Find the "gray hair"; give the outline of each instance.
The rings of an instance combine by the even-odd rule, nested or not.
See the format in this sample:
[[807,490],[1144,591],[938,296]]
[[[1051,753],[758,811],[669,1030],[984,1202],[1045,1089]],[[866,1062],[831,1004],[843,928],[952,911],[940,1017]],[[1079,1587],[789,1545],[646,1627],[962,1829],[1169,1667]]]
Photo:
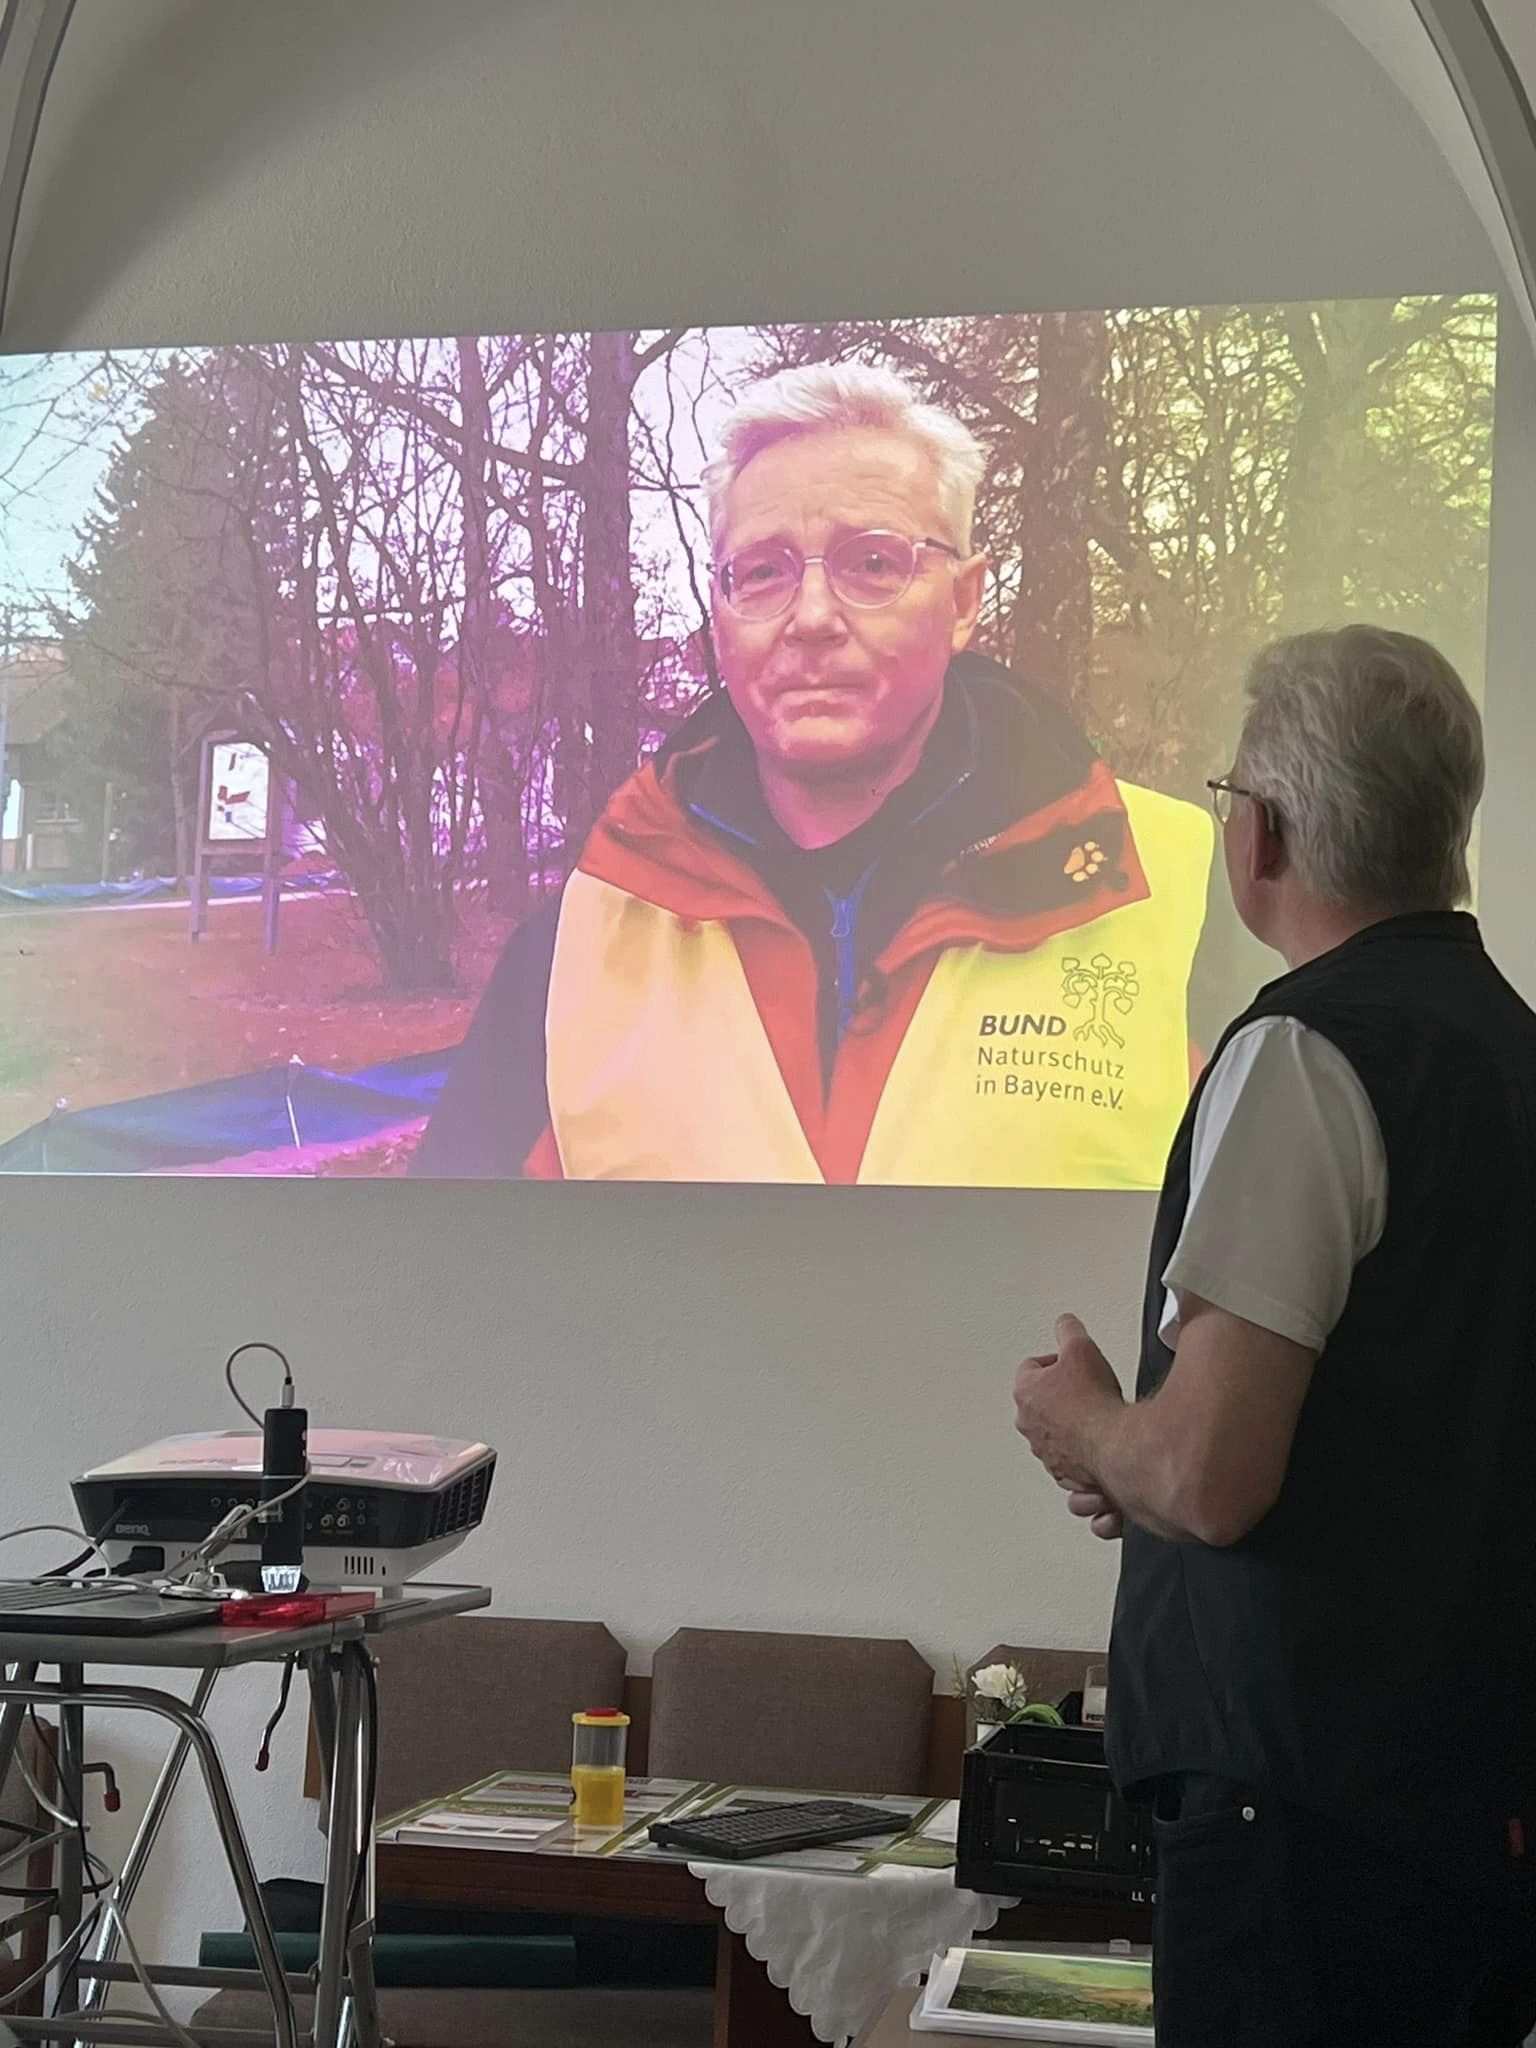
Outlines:
[[1380,909],[1450,909],[1470,895],[1466,850],[1485,772],[1480,714],[1458,673],[1440,652],[1420,637],[1361,624],[1280,639],[1257,655],[1247,677],[1248,706],[1234,775],[1274,808],[1302,881],[1328,902]]
[[842,429],[871,428],[901,433],[928,453],[936,468],[940,513],[950,529],[946,537],[963,552],[969,552],[976,493],[987,463],[983,448],[965,425],[949,411],[919,399],[905,380],[889,369],[855,362],[814,364],[782,371],[749,385],[720,430],[721,454],[702,471],[711,535],[717,540],[723,525],[725,494],[750,461],[768,448],[794,435]]

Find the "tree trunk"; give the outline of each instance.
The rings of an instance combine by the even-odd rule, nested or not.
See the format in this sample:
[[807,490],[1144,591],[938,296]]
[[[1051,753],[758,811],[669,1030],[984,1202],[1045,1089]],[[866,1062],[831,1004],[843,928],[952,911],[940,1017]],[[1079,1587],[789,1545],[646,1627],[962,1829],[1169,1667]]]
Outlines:
[[192,822],[185,784],[182,692],[174,685],[170,692],[170,780],[173,806],[175,877],[178,891],[185,886],[193,864]]
[[376,899],[368,915],[386,982],[393,992],[406,995],[447,992],[456,985],[451,943],[431,891],[412,886],[396,897]]
[[638,662],[630,536],[630,405],[637,367],[632,333],[595,333],[590,336],[582,533],[581,628],[583,663],[589,691],[588,722],[591,734],[581,838],[617,787],[635,768],[638,750]]
[[[351,533],[335,474],[316,445],[305,408],[305,351],[287,350],[283,386],[296,463],[302,456],[335,575],[337,607],[353,630],[357,678],[370,689],[382,794],[379,815],[364,822],[326,814],[327,841],[343,852],[342,864],[374,936],[386,984],[393,991],[412,994],[452,988],[456,911],[451,884],[442,886],[434,834],[433,789],[436,762],[435,708],[436,628],[429,637],[419,627],[425,584],[419,581],[403,609],[417,622],[412,648],[413,688],[404,690],[396,637],[380,624],[382,613],[361,594],[353,569]],[[319,642],[319,616],[308,621],[304,630]]]
[[456,808],[466,813],[478,797],[484,837],[488,903],[495,912],[516,913],[526,906],[527,872],[521,825],[521,788],[515,778],[515,758],[498,693],[500,678],[488,654],[496,619],[488,534],[488,495],[490,410],[478,340],[461,336],[456,341],[464,438],[458,469],[464,530],[464,601],[457,663],[461,713],[456,750],[463,765]]
[[1348,567],[1357,556],[1358,514],[1353,491],[1368,474],[1367,419],[1372,388],[1383,357],[1391,349],[1392,304],[1365,301],[1333,304],[1313,310],[1298,309],[1286,322],[1301,382],[1286,482],[1280,631],[1290,633],[1338,624],[1345,609]]
[[1090,534],[1094,487],[1103,452],[1106,354],[1105,321],[1100,314],[1044,315],[1039,324],[1037,402],[1023,494],[1020,591],[1014,613],[1012,659],[1018,674],[1069,708],[1082,709],[1090,676],[1093,622]]

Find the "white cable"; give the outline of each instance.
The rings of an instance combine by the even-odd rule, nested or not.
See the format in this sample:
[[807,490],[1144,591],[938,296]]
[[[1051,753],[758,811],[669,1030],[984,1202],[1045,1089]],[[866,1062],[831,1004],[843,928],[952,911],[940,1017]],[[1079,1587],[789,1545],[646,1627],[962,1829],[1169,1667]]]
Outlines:
[[271,1353],[280,1361],[283,1371],[283,1385],[280,1399],[282,1408],[293,1406],[294,1384],[288,1359],[279,1347],[262,1340],[254,1340],[237,1346],[225,1362],[224,1375],[229,1391],[237,1404],[260,1430],[263,1426],[262,1420],[244,1399],[235,1383],[233,1369],[235,1361],[243,1355],[257,1350]]
[[18,1745],[12,1758],[39,1808],[59,1823],[65,1831],[80,1833],[82,1852],[89,1883],[104,1890],[115,1882],[113,1875],[101,1858],[89,1849],[85,1839],[88,1830],[81,1817],[65,1810],[43,1792]]
[[[116,1924],[138,1983],[162,2022],[185,2048],[202,2048],[202,2044],[172,2015],[142,1960],[129,1929],[126,1917],[117,1902],[114,1890],[104,1901],[105,1913]],[[113,2014],[108,2010],[98,2013],[97,2017],[130,2017],[125,2014]]]
[[100,1903],[93,1901],[76,1925],[44,1963],[26,1978],[0,1995],[0,2014],[38,1983],[44,1981],[55,1968],[66,1967],[88,1939],[100,1913]]
[[[170,2013],[146,1969],[115,1896],[122,1879],[114,1877],[110,1893],[84,1913],[72,1931],[38,1969],[0,1997],[0,2011],[6,2009],[56,1969],[68,1967],[91,1934],[90,1930],[103,1912],[116,1923],[136,1978],[162,2023],[188,2048],[203,2047]],[[96,2010],[93,2017],[120,2017],[141,2020],[143,2015]]]
[[96,1539],[85,1531],[72,1526],[45,1522],[37,1524],[25,1525],[0,1533],[0,1543],[14,1538],[35,1533],[52,1533],[63,1534],[88,1545],[111,1570],[110,1561]]
[[267,1518],[272,1511],[297,1495],[309,1482],[310,1474],[306,1471],[293,1485],[277,1496],[231,1511],[189,1555],[160,1584],[167,1586],[174,1584],[181,1578],[209,1570],[213,1558],[241,1535],[252,1522]]
[[[33,1856],[60,1843],[75,1828],[72,1819],[68,1824],[51,1831],[30,1835],[21,1841],[12,1849],[0,1855],[0,1872],[9,1869],[13,1863],[29,1859]],[[38,1887],[39,1892],[51,1892],[54,1887]]]
[[240,1511],[241,1516],[230,1533],[232,1537],[241,1533],[254,1520],[266,1518],[270,1511],[290,1500],[308,1484],[310,1475],[307,1471],[290,1488],[268,1500],[255,1503]]
[[[82,1919],[38,1969],[0,1998],[0,2011],[9,2006],[57,1968],[67,1967],[89,1937],[89,1931],[103,1913],[116,1923],[136,1979],[161,2021],[185,2048],[201,2048],[201,2044],[171,2014],[143,1963],[117,1896],[122,1882],[89,1849],[84,1849],[85,1863],[104,1873],[104,1883],[111,1888],[82,1913]],[[39,1796],[37,1786],[20,1755],[15,1759],[35,1797]],[[66,1817],[67,1830],[76,1830],[80,1824],[72,1817]],[[26,1846],[29,1852],[43,1845],[29,1842]],[[109,2016],[104,2012],[97,2012],[96,2017]],[[137,2014],[122,2017],[140,2018]]]
[[12,1760],[28,1787],[37,1806],[66,1829],[83,1832],[79,1818],[65,1810],[42,1790],[18,1746]]
[[[144,1590],[144,1580],[120,1577],[114,1572],[111,1561],[97,1539],[81,1529],[68,1525],[40,1522],[0,1532],[0,1543],[35,1533],[63,1534],[88,1545],[106,1566],[106,1578],[98,1577],[85,1582],[95,1587],[120,1586],[134,1590]],[[233,1541],[254,1521],[265,1518],[300,1492],[310,1481],[307,1471],[290,1488],[268,1500],[255,1502],[239,1510],[213,1533],[220,1538],[220,1548]],[[190,1558],[168,1575],[171,1580],[192,1567],[194,1561]],[[45,1574],[24,1583],[41,1583],[58,1575]],[[59,1578],[60,1587],[76,1583],[72,1580]]]

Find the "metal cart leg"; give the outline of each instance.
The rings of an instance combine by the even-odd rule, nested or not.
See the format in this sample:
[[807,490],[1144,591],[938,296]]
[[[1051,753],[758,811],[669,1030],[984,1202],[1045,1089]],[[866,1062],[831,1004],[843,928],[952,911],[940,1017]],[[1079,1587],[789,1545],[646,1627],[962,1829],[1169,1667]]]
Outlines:
[[[7,1699],[0,1708],[0,1789],[2,1789],[11,1768],[26,1710],[23,1704]],[[5,1667],[5,1681],[28,1686],[36,1681],[37,1667],[34,1662]]]
[[362,1846],[359,1826],[361,1745],[364,1722],[364,1688],[358,1646],[347,1644],[332,1653],[336,1682],[336,1722],[327,1816],[327,1838],[313,2030],[314,2048],[346,2048],[341,2039],[342,2007],[347,1988],[347,1971],[353,1890]]
[[[361,1864],[358,1911],[349,1930],[348,1968],[353,2005],[354,2031],[358,2048],[380,2048],[383,2040],[374,1972],[374,1936],[376,1923],[374,1814],[366,1778],[366,1759],[377,1751],[378,1733],[374,1718],[372,1690],[364,1683],[361,1702],[357,1834]],[[354,1652],[359,1661],[359,1676],[367,1680],[363,1665],[372,1656],[367,1644],[358,1644]]]
[[[345,2037],[359,2048],[380,2048],[382,2035],[373,1965],[374,1907],[373,1814],[367,1810],[366,1759],[375,1739],[363,1671],[368,1649],[361,1644],[308,1654],[304,1660],[311,1698],[322,1787],[319,1826],[328,1839],[324,1900],[333,1915],[327,1922],[323,1906],[319,1972],[334,1971],[336,1989],[317,1996],[313,2041],[331,2048],[334,2038]],[[356,1886],[359,1906],[349,1921],[346,1907]],[[331,2036],[331,1996],[335,1995],[335,2037]],[[359,1880],[357,1865],[360,1856],[364,1866]]]
[[306,1653],[304,1663],[309,1686],[317,1752],[321,1774],[321,1791],[319,1825],[322,1831],[326,1828],[332,1770],[336,1744],[336,1697],[330,1651],[321,1649]]
[[[27,1705],[56,1707],[61,1714],[61,1730],[68,1726],[65,1717],[93,1707],[152,1713],[171,1722],[196,1754],[229,1869],[237,1889],[264,1989],[272,2005],[275,2048],[296,2048],[297,2038],[292,2000],[239,1815],[214,1737],[200,1715],[178,1697],[147,1688],[71,1683],[62,1668],[60,1686],[0,1684],[0,1697]],[[121,2038],[122,2024],[72,2010],[53,2023],[19,2015],[8,2016],[8,2026],[22,2041],[74,2037],[85,2044]],[[61,1746],[66,1757],[70,1747],[67,1734]]]
[[[86,1869],[84,1838],[84,1715],[77,1696],[84,1685],[84,1670],[78,1665],[59,1666],[59,1732],[58,1755],[59,1792],[63,1809],[74,1817],[76,1827],[66,1832],[59,1851],[58,1905],[61,1934],[79,1925],[83,1910]],[[57,1974],[56,2010],[73,2011],[78,1999],[80,1946],[68,1952]]]
[[[190,1737],[179,1731],[164,1760],[117,1882],[115,1896],[119,1909],[126,1915],[131,1906],[191,1749]],[[108,1979],[90,1976],[89,1961],[113,1962],[122,1941],[117,1920],[108,1915],[93,1941],[88,1961],[82,1965],[78,2010],[89,2011],[104,2003],[109,1988]],[[187,1711],[201,1719],[219,1675],[215,1668],[201,1672]]]

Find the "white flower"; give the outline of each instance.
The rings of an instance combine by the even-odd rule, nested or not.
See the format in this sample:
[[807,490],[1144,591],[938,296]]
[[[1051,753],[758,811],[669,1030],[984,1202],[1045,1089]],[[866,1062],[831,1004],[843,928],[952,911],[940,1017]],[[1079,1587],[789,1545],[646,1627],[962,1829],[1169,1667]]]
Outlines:
[[973,1674],[971,1682],[973,1692],[977,1697],[1012,1704],[1021,1703],[1026,1690],[1025,1681],[1016,1668],[1003,1664],[996,1664],[981,1668]]

